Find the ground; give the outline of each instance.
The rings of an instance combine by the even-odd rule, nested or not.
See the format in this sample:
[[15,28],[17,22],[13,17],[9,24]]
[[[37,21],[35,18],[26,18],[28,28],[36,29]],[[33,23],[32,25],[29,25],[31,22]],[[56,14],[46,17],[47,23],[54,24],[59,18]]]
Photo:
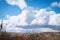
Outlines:
[[60,40],[60,32],[49,32],[37,33],[25,34],[13,33],[1,32],[0,33],[0,40]]

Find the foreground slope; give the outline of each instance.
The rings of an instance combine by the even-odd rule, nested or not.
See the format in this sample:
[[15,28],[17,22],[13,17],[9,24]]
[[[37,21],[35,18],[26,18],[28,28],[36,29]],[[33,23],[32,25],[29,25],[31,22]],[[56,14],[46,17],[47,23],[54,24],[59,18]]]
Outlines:
[[0,32],[0,40],[60,40],[60,32],[49,32],[37,33],[28,34],[24,34],[12,33]]

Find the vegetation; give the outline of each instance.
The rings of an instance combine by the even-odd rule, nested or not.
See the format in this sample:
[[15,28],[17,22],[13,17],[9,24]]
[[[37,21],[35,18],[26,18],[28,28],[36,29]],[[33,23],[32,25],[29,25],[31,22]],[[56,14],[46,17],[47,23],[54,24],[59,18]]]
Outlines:
[[1,32],[0,35],[0,40],[60,40],[60,33],[56,32],[57,33],[51,32],[38,33],[26,34],[24,34],[12,33]]

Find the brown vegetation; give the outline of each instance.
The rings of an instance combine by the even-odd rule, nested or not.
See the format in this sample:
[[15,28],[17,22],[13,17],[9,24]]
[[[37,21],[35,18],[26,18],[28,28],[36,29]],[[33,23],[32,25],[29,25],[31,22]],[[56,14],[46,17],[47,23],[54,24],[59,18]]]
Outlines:
[[23,34],[11,33],[6,33],[2,32],[4,33],[0,33],[0,40],[60,40],[60,33],[47,32],[43,33],[39,33],[27,34]]

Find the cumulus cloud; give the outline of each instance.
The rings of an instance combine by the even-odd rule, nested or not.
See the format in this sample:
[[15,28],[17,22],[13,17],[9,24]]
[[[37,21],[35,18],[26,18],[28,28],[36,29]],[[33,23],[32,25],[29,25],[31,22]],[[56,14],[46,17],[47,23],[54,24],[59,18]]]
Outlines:
[[[50,16],[53,16],[51,15],[57,14],[53,11],[49,11],[49,12],[45,9],[35,10],[29,7],[30,8],[26,8],[22,11],[23,12],[16,16],[11,16],[7,15],[7,20],[6,19],[5,22],[7,21],[7,24],[8,23],[16,25],[24,26],[28,25],[32,25],[33,23],[33,25],[37,24],[42,25],[48,25],[48,24],[50,20],[49,21]],[[11,22],[11,20],[12,20],[12,21]]]
[[[56,12],[53,11],[47,11],[46,9],[40,9],[40,10],[36,10],[30,7],[24,9],[24,10],[22,10],[22,12],[19,15],[16,16],[9,16],[9,15],[6,15],[6,19],[5,20],[3,20],[4,22],[3,22],[3,30],[6,30],[6,32],[21,32],[21,33],[24,33],[25,30],[25,33],[28,33],[29,32],[31,33],[31,32],[53,32],[58,30],[54,30],[55,29],[49,28],[48,26],[47,28],[39,28],[39,29],[38,28],[34,29],[34,28],[30,28],[30,29],[27,28],[25,29],[25,27],[29,27],[34,25],[60,25],[60,18],[59,18],[60,17],[60,14],[56,14]],[[29,30],[27,31],[27,30]],[[40,30],[41,29],[41,30]],[[44,29],[44,30],[43,29]],[[48,30],[49,29],[49,30]],[[38,31],[39,30],[39,31]]]
[[7,3],[11,5],[15,5],[22,9],[26,7],[27,7],[27,3],[26,5],[25,0],[6,0]]
[[60,2],[53,2],[51,5],[51,6],[56,7],[60,7]]
[[35,16],[37,18],[31,22],[33,23],[31,24],[35,24],[44,25],[48,25],[50,16],[55,15],[53,14],[57,14],[53,11],[49,11],[49,12],[45,9],[40,9]]
[[49,20],[50,20],[49,23],[51,25],[60,25],[60,14],[55,14],[51,16]]

